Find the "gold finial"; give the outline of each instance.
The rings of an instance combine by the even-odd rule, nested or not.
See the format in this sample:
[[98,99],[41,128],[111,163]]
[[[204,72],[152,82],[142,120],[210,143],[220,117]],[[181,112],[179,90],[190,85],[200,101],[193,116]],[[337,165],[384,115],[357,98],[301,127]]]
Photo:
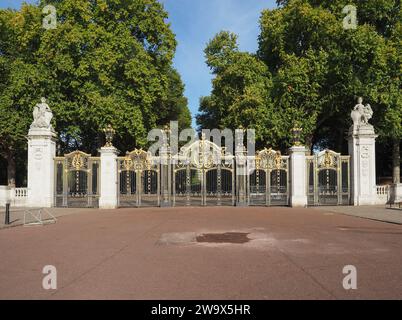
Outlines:
[[301,146],[301,137],[302,129],[296,121],[294,125],[294,126],[291,131],[292,132],[293,146]]
[[113,140],[115,133],[115,131],[111,125],[110,123],[104,130],[103,130],[105,134],[106,142],[105,147],[113,147]]

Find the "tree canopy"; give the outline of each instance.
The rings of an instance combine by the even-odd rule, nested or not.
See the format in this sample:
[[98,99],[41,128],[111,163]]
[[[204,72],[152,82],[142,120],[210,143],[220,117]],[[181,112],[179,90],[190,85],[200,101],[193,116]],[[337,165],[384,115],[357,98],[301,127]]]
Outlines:
[[[25,148],[25,137],[32,119],[32,109],[42,96],[46,97],[54,114],[54,126],[60,137],[59,143],[62,152],[77,148],[93,153],[101,146],[103,137],[100,133],[109,122],[116,130],[116,146],[123,151],[146,145],[147,132],[156,127],[161,127],[171,120],[179,120],[181,127],[191,126],[191,118],[184,95],[184,86],[178,73],[172,66],[176,45],[175,36],[166,20],[168,16],[161,3],[156,0],[138,0],[134,1],[118,0],[109,1],[103,0],[41,0],[38,5],[23,4],[20,10],[2,9],[0,14],[0,153],[7,158],[14,158],[16,152]],[[55,29],[45,29],[42,25],[44,15],[41,10],[48,4],[55,6],[57,13],[57,24]]]
[[[349,115],[357,97],[361,96],[373,106],[375,113],[374,124],[382,137],[400,140],[402,135],[401,82],[401,12],[400,1],[387,0],[379,1],[322,1],[291,0],[278,2],[279,8],[263,11],[260,20],[259,48],[257,54],[239,52],[235,42],[236,36],[225,31],[212,39],[205,50],[207,63],[215,76],[211,96],[202,98],[198,120],[200,126],[215,124],[219,127],[226,126],[232,127],[240,124],[256,129],[257,139],[274,147],[282,148],[290,143],[290,131],[296,120],[302,126],[305,143],[309,148],[326,146],[346,153],[345,133],[351,123]],[[343,21],[345,14],[341,11],[348,3],[357,6],[358,25],[356,29],[343,29]],[[244,75],[251,74],[252,81],[244,85]]]
[[276,117],[268,94],[272,85],[272,81],[267,66],[254,55],[243,52],[239,52],[237,42],[237,36],[229,32],[221,32],[210,42],[205,50],[208,65],[216,76],[213,82],[213,90],[211,96],[201,98],[200,113],[197,118],[198,124],[206,128],[229,128],[234,129],[240,126],[250,126],[257,128],[258,140],[263,141],[277,138],[271,135],[276,133],[271,130],[268,130],[267,123],[274,122]]

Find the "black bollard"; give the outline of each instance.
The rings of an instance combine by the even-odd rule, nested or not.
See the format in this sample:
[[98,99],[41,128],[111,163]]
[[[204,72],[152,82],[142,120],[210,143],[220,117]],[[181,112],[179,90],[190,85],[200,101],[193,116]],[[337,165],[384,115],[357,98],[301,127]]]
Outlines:
[[5,225],[9,225],[10,223],[10,203],[6,203],[5,221]]

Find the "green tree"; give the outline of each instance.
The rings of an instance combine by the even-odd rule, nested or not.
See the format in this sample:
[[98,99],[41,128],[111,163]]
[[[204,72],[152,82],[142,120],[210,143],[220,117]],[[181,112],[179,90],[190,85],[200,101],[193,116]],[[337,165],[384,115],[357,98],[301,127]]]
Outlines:
[[[400,145],[402,137],[401,86],[401,20],[401,5],[399,0],[386,0],[378,1],[370,0],[344,1],[291,0],[276,2],[284,7],[277,10],[265,11],[262,16],[259,54],[271,69],[281,68],[288,54],[293,54],[304,59],[307,50],[325,51],[329,57],[325,80],[321,84],[323,89],[320,96],[324,103],[325,112],[319,116],[316,130],[311,132],[316,141],[320,140],[331,145],[339,147],[343,140],[344,132],[349,124],[345,119],[350,107],[350,100],[357,95],[363,95],[375,108],[375,116],[374,123],[380,134],[380,140],[384,143],[390,140],[393,146],[393,172],[394,182],[400,182]],[[341,29],[343,19],[345,15],[342,10],[346,5],[354,5],[357,9],[358,26],[356,30],[345,30]],[[325,141],[324,137],[335,138],[334,141]]]
[[[24,150],[25,136],[32,118],[32,109],[42,95],[47,97],[55,116],[54,128],[59,132],[61,153],[79,148],[95,154],[103,142],[101,131],[109,122],[117,131],[115,144],[121,151],[147,145],[146,136],[150,129],[163,126],[170,120],[179,120],[181,126],[189,126],[191,122],[186,100],[183,95],[184,87],[178,73],[171,67],[176,45],[175,37],[166,21],[168,16],[161,3],[155,0],[139,0],[135,1],[117,0],[110,1],[102,0],[41,0],[39,5],[23,5],[20,11],[10,10],[0,10],[0,111],[0,147],[9,164],[9,179],[13,179],[13,161],[18,150]],[[42,8],[49,3],[57,8],[57,29],[46,30],[42,26]]]
[[271,76],[265,64],[260,61],[256,56],[245,52],[238,52],[237,35],[227,32],[221,32],[209,42],[205,50],[206,61],[215,77],[213,81],[213,90],[210,96],[201,98],[200,105],[200,113],[197,118],[197,124],[203,128],[235,129],[241,126],[255,129],[258,143],[262,144],[269,140],[278,141],[278,135],[270,129],[278,118],[269,97],[272,84]]
[[33,97],[40,97],[43,92],[42,86],[45,85],[43,79],[46,72],[44,68],[37,65],[33,53],[39,48],[38,35],[41,29],[36,22],[40,16],[40,12],[38,8],[33,6],[23,6],[19,13],[9,10],[0,10],[0,154],[7,162],[7,170],[8,184],[15,187],[16,163],[16,159],[22,157],[26,146],[26,137],[27,131],[31,122]]
[[[347,147],[345,133],[351,124],[350,112],[358,96],[365,96],[365,101],[373,106],[375,112],[373,122],[380,134],[382,141],[393,140],[394,182],[399,181],[400,154],[399,148],[402,135],[401,89],[401,14],[400,1],[389,0],[377,1],[372,0],[350,1],[287,0],[278,2],[280,8],[263,11],[260,20],[259,48],[256,56],[252,54],[239,52],[235,35],[225,32],[218,34],[208,45],[205,51],[208,65],[215,76],[211,96],[201,98],[198,124],[218,126],[243,124],[256,126],[258,140],[276,146],[285,146],[290,140],[290,131],[296,120],[303,128],[304,142],[310,149],[327,147],[346,152]],[[356,29],[344,30],[343,23],[345,15],[342,11],[345,6],[351,4],[357,7],[358,25]],[[250,81],[243,82],[250,75]]]
[[[321,6],[314,6],[306,1],[296,0],[288,2],[283,8],[264,11],[261,18],[261,33],[259,39],[259,55],[273,73],[277,84],[281,87],[288,87],[289,91],[276,92],[276,96],[285,111],[294,108],[298,109],[298,113],[306,115],[301,120],[307,145],[311,148],[315,145],[325,145],[341,150],[345,148],[344,139],[345,132],[350,124],[349,114],[353,102],[357,96],[363,96],[376,107],[375,122],[378,123],[381,112],[377,112],[381,107],[380,97],[386,91],[382,83],[388,71],[386,50],[387,46],[385,39],[378,34],[373,26],[367,24],[359,26],[356,30],[344,30],[342,23],[342,6],[338,15]],[[288,79],[282,78],[288,74]],[[331,135],[327,134],[330,129]]]

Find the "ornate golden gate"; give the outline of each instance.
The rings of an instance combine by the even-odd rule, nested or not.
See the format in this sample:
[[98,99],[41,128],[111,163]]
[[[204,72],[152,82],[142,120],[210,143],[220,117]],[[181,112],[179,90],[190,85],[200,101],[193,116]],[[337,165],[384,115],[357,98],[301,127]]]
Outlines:
[[341,156],[340,154],[330,150],[325,150],[313,156],[307,157],[307,171],[308,187],[307,192],[309,205],[350,205],[350,156]]
[[100,158],[89,155],[80,151],[75,151],[62,157],[55,157],[55,184],[56,188],[55,197],[55,205],[61,207],[97,207],[99,199],[99,186]]
[[[167,155],[165,164],[161,164],[161,156],[153,156],[143,150],[135,150],[117,158],[118,181],[117,188],[119,207],[130,207],[159,206],[164,204],[168,206],[178,206],[237,205],[241,206],[246,205],[257,206],[288,205],[290,196],[289,165],[289,156],[284,156],[278,151],[266,149],[260,151],[253,157],[239,154],[235,157],[222,148],[203,137],[188,146],[182,148],[179,154],[173,156]],[[63,207],[98,207],[100,183],[114,183],[110,181],[100,181],[100,158],[79,151],[75,151],[62,157],[55,157],[55,205]],[[308,156],[306,161],[307,171],[307,192],[309,205],[349,205],[351,196],[350,189],[350,157],[341,155],[330,150],[325,150],[313,156]],[[241,177],[240,167],[248,168]],[[166,179],[162,179],[162,168],[165,169]],[[166,194],[162,191],[164,186],[168,186]],[[238,195],[240,189],[242,197]]]
[[226,153],[224,148],[220,148],[215,144],[205,139],[204,134],[201,140],[196,141],[189,146],[182,148],[180,154],[172,158],[173,176],[173,188],[172,202],[173,206],[187,206],[194,205],[198,206],[215,205],[234,205],[235,201],[234,182],[235,184],[234,157]]
[[265,149],[258,152],[253,160],[254,167],[250,169],[250,172],[248,182],[248,204],[253,206],[289,205],[289,182],[288,178],[289,166],[289,156],[282,156],[280,152],[269,149]]
[[160,206],[160,167],[157,158],[153,157],[142,149],[138,150],[137,149],[129,153],[127,152],[126,157],[118,157],[119,197],[119,207],[129,207]]

